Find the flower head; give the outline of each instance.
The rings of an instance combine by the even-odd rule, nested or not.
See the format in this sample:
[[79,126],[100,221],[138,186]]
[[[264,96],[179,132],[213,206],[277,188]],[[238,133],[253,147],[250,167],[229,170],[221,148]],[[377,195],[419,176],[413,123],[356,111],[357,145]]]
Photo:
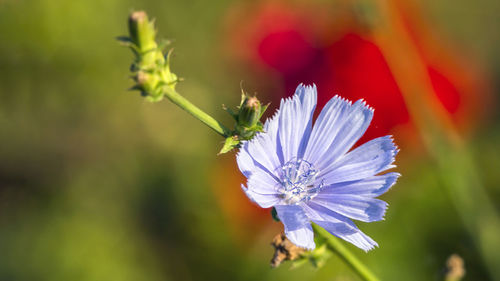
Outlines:
[[313,115],[317,101],[316,87],[299,85],[293,97],[281,100],[280,108],[273,117],[266,121],[263,132],[258,134],[251,140],[243,143],[237,157],[239,169],[248,178],[247,187],[241,186],[249,198],[263,208],[274,207],[280,220],[284,225],[286,237],[298,246],[310,249],[315,248],[314,237],[311,222],[321,226],[332,234],[349,242],[366,251],[376,247],[377,243],[358,229],[351,219],[369,222],[382,220],[387,206],[387,202],[374,198],[384,193],[396,182],[399,174],[394,172],[379,174],[394,167],[393,163],[398,150],[390,136],[376,138],[354,149],[350,150],[368,128],[373,116],[373,110],[360,100],[353,104],[337,95],[327,103],[313,124]]

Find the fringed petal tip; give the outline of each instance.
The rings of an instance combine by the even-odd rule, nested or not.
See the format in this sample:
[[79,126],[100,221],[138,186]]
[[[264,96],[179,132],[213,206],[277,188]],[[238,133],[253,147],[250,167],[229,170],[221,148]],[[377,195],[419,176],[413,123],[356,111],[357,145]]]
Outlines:
[[396,160],[396,157],[400,150],[394,141],[394,137],[391,135],[387,135],[386,137],[390,142],[390,146],[388,146],[388,150],[392,151],[391,152],[391,163],[392,164],[388,165],[387,169],[391,169],[397,167],[397,165],[393,164]]
[[373,240],[374,244],[370,244],[366,247],[361,249],[365,251],[365,253],[367,253],[372,250],[379,247],[378,243],[374,241]]
[[379,247],[378,243],[368,236],[359,230],[359,232],[353,237],[352,241],[347,240],[345,240],[350,242],[367,253],[368,252],[378,247]]
[[383,189],[380,189],[384,192],[380,192],[377,196],[381,196],[380,195],[385,193],[386,192],[394,186],[397,182],[401,175],[400,173],[394,172],[389,172],[378,176],[382,176],[386,177],[386,181]]
[[340,102],[344,103],[350,106],[352,106],[352,101],[341,96],[337,94],[336,93],[332,99],[339,100],[340,100]]
[[363,250],[367,252],[373,249],[378,246],[377,242],[365,234],[358,228],[348,219],[344,217],[340,216],[339,218],[343,221],[343,223],[335,219],[327,221],[323,221],[313,220],[316,224],[334,236],[344,240]]
[[361,105],[364,109],[369,111],[373,114],[375,110],[374,108],[367,104],[366,100],[362,99],[360,99],[356,101],[355,104],[361,104]]

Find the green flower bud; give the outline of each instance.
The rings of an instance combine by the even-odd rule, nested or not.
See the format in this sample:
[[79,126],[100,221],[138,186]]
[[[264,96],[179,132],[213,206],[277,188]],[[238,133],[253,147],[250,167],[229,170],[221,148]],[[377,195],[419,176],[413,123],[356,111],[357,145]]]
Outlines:
[[156,87],[157,82],[158,82],[156,77],[144,71],[138,71],[134,78],[135,82],[137,83],[134,89],[137,89],[141,91],[141,95],[146,96],[150,95],[154,90]]
[[156,30],[155,32],[153,21],[150,22],[147,15],[144,11],[137,11],[130,14],[129,19],[129,32],[131,41],[136,45],[138,49],[142,52],[157,48],[157,45],[155,41]]
[[232,109],[224,107],[225,110],[233,117],[236,122],[235,127],[230,136],[237,137],[233,139],[227,139],[223,149],[222,148],[221,153],[224,153],[239,146],[240,141],[245,140],[249,140],[253,138],[257,132],[262,132],[263,128],[263,125],[260,121],[261,117],[268,107],[268,104],[263,106],[259,100],[255,96],[251,97],[242,91],[242,95],[240,104],[237,108],[237,111],[233,111]]
[[260,101],[255,97],[250,97],[245,95],[245,97],[239,109],[238,120],[238,125],[244,127],[250,128],[255,126],[259,121],[261,116],[262,108]]
[[129,30],[129,36],[121,36],[117,38],[121,43],[129,47],[135,55],[135,59],[131,66],[132,77],[136,83],[130,90],[139,90],[142,96],[145,96],[148,101],[155,102],[162,100],[168,90],[175,90],[175,86],[179,80],[175,74],[170,71],[170,52],[166,55],[161,47],[160,49],[155,39],[156,33],[153,20],[149,20],[147,14],[143,11],[137,11],[131,13],[128,20]]

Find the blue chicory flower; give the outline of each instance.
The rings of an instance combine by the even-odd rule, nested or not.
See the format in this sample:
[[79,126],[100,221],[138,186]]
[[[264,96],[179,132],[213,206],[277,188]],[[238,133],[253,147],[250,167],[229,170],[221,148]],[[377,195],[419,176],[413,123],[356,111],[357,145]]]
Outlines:
[[387,206],[387,202],[374,198],[384,193],[394,184],[400,175],[394,172],[377,175],[380,173],[394,167],[393,163],[398,150],[389,135],[374,139],[350,151],[353,146],[365,132],[372,119],[374,111],[361,100],[352,103],[338,96],[334,97],[326,104],[313,125],[313,115],[317,101],[316,87],[300,85],[297,89],[294,96],[281,101],[280,109],[264,124],[264,132],[258,134],[251,140],[243,143],[237,156],[238,167],[247,178],[247,187],[241,186],[249,198],[263,208],[274,207],[280,220],[284,225],[286,237],[298,246],[310,249],[315,249],[312,221],[332,234],[349,242],[366,251],[373,249],[378,244],[358,229],[351,219],[367,222],[379,221],[383,219]]

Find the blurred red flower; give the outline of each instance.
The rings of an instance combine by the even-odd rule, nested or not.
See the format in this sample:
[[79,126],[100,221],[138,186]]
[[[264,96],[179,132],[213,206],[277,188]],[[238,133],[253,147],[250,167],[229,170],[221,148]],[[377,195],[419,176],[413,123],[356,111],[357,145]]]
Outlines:
[[[352,11],[352,7],[339,5],[334,7],[323,4],[299,3],[292,4],[288,2],[275,1],[254,3],[243,7],[239,6],[232,10],[228,22],[229,50],[257,72],[273,73],[279,77],[281,92],[267,93],[276,102],[283,96],[290,96],[299,83],[314,83],[318,86],[320,108],[336,93],[351,100],[365,99],[376,111],[373,123],[362,141],[387,134],[414,134],[409,114],[399,87],[381,51],[371,38],[369,30]],[[393,1],[398,8],[423,62],[427,66],[428,77],[436,96],[459,128],[466,129],[476,119],[485,96],[484,82],[471,61],[466,61],[462,58],[452,57],[454,50],[443,49],[417,13],[418,9],[409,2]]]

